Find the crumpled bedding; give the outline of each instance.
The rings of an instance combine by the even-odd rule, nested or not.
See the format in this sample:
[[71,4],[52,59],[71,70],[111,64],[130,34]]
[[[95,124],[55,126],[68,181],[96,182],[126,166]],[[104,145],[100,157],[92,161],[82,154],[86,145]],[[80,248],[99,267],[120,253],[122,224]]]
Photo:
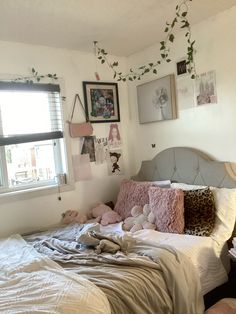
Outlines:
[[[79,225],[75,225],[59,230],[47,233],[26,237],[26,240],[37,249],[37,251],[47,256],[58,263],[71,273],[76,273],[92,282],[104,292],[110,304],[111,312],[115,314],[129,314],[133,313],[146,314],[153,313],[168,314],[172,313],[177,314],[202,314],[204,311],[203,299],[201,293],[201,288],[199,278],[193,266],[187,257],[171,247],[158,245],[149,245],[136,240],[130,235],[109,235],[109,239],[120,246],[122,249],[115,254],[104,253],[100,254],[95,253],[94,250],[77,242],[83,232],[97,231],[97,224],[83,227]],[[107,233],[104,238],[108,237]]]
[[110,307],[107,299],[103,292],[91,282],[82,276],[67,272],[56,263],[44,256],[40,254],[23,240],[20,235],[16,235],[9,238],[0,240],[0,313],[11,314],[40,313],[48,314],[91,313],[110,314]]

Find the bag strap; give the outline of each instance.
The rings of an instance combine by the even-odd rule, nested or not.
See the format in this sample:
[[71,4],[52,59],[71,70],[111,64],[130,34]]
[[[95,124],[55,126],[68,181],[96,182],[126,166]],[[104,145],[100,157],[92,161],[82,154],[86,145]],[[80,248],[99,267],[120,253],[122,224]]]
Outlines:
[[78,100],[83,110],[86,121],[87,122],[89,121],[86,115],[84,106],[83,105],[80,97],[78,93],[76,95],[75,93],[74,101],[73,105],[72,112],[70,120],[71,123],[73,118],[76,102],[78,101],[76,100]]

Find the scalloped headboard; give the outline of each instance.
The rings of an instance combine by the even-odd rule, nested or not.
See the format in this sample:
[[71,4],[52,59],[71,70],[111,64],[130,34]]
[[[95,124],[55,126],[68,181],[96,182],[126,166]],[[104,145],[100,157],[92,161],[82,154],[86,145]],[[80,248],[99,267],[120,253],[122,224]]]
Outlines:
[[137,175],[131,178],[137,181],[149,181],[166,180],[168,179],[175,182],[181,182],[189,184],[202,185],[230,188],[236,188],[236,163],[224,162],[215,161],[204,153],[196,149],[183,147],[176,147],[174,148],[169,148],[159,153],[151,160],[147,161],[143,161],[140,170]]

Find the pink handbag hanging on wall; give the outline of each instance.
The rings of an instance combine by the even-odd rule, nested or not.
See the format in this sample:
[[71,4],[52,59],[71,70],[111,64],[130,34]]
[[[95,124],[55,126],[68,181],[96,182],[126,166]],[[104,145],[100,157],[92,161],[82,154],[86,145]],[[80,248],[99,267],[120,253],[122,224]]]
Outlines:
[[72,138],[82,137],[87,136],[89,136],[93,134],[93,128],[91,123],[86,119],[86,122],[78,123],[73,123],[72,121],[74,113],[75,107],[77,100],[78,100],[81,106],[86,117],[85,110],[81,100],[79,94],[76,94],[74,100],[74,102],[71,117],[69,122],[68,120],[69,128],[69,133]]

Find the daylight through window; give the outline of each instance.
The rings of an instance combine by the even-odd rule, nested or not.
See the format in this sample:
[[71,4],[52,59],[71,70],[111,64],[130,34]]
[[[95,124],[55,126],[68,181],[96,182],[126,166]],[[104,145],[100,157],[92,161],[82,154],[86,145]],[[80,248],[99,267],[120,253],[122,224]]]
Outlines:
[[65,172],[65,155],[62,124],[62,116],[60,98],[60,90],[59,85],[49,84],[38,84],[12,83],[0,82],[0,160],[1,164],[0,171],[0,193],[48,185],[56,185],[56,175]]

